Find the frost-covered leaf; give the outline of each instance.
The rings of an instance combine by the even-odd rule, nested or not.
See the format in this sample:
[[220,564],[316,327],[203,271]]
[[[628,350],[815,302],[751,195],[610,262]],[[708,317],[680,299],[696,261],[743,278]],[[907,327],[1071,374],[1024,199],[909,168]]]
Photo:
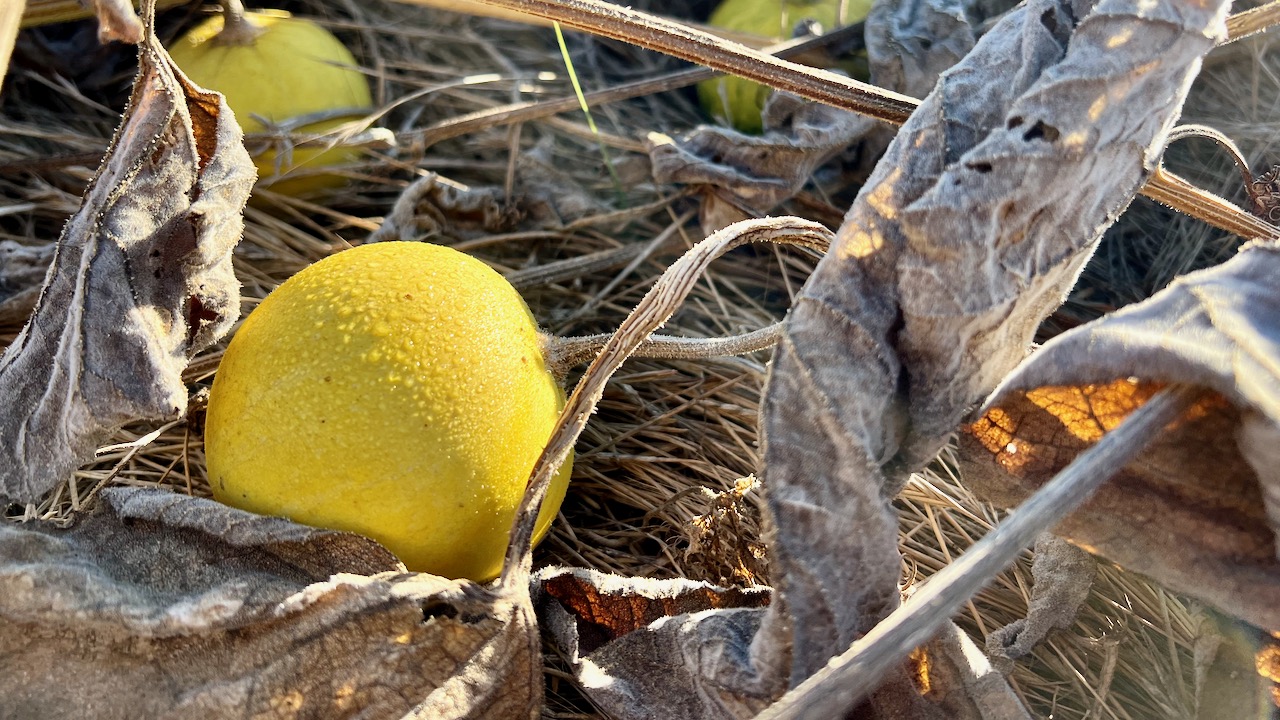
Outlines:
[[[735,648],[682,666],[702,679],[661,682],[653,665],[615,677],[643,678],[650,694],[702,704],[698,717],[731,716],[762,697],[800,684],[899,606],[897,532],[888,504],[913,470],[932,458],[963,419],[1025,355],[1038,324],[1061,302],[1107,226],[1119,215],[1154,168],[1201,58],[1224,32],[1225,3],[1194,0],[1102,0],[1095,9],[1085,0],[1031,0],[999,21],[964,60],[949,71],[900,131],[850,211],[834,245],[800,294],[789,316],[771,370],[763,413],[764,478],[774,594],[748,649],[742,650],[743,623],[722,623],[724,611],[705,611],[651,623],[638,637],[684,635],[676,644],[687,654],[700,646]],[[975,683],[960,682],[943,716],[1001,718],[1023,716],[998,674],[963,653],[943,653]],[[917,679],[911,693],[906,646],[879,688],[864,677],[861,709],[828,707],[823,717],[846,712],[921,718],[934,700]],[[784,717],[810,717],[794,702]],[[689,691],[714,686],[714,695]]]
[[[575,668],[583,687],[595,703],[617,720],[664,720],[677,717],[692,720],[726,720],[752,717],[769,705],[778,690],[749,669],[753,641],[772,595],[767,588],[730,589],[684,580],[657,580],[614,576],[587,570],[550,568],[534,576],[534,594],[541,623]],[[952,625],[922,653],[905,660],[898,672],[872,697],[871,706],[886,717],[980,720],[984,718],[1025,718],[1018,701],[1000,676],[959,629]]]
[[34,720],[79,717],[96,719],[268,717],[381,718],[536,718],[541,702],[540,645],[526,589],[512,595],[472,583],[404,572],[397,559],[374,542],[354,535],[303,527],[281,519],[260,517],[203,500],[150,489],[104,489],[97,506],[68,530],[44,523],[0,524],[0,688],[5,714]]
[[1280,573],[1276,537],[1280,521],[1280,329],[1280,246],[1255,242],[1222,266],[1185,276],[1157,295],[1054,339],[1035,354],[997,390],[982,418],[966,428],[961,444],[967,479],[984,495],[999,504],[1015,505],[1148,399],[1162,382],[1197,385],[1216,391],[1188,419],[1156,438],[1145,452],[1059,527],[1058,532],[1111,560],[1263,628],[1280,628]]
[[904,126],[851,209],[834,245],[797,299],[773,364],[764,409],[764,486],[776,533],[771,560],[778,593],[760,640],[778,648],[761,656],[786,659],[789,685],[797,685],[858,639],[898,605],[896,531],[887,503],[914,469],[932,458],[968,412],[1022,359],[1041,320],[1058,305],[1109,223],[1123,210],[1158,161],[1163,141],[1202,58],[1222,33],[1225,4],[1180,1],[1104,0],[1091,10],[1087,3],[1034,0],[1006,15],[962,62],[950,70]]
[[0,359],[0,495],[21,502],[32,502],[68,477],[110,432],[132,420],[170,419],[183,413],[188,395],[180,376],[190,357],[226,332],[239,314],[238,285],[231,268],[231,250],[242,234],[242,212],[255,172],[241,141],[241,133],[220,95],[193,86],[176,69],[152,32],[139,45],[139,70],[126,115],[97,174],[86,190],[81,208],[67,223],[52,260],[52,267],[30,322]]
[[618,720],[648,720],[752,717],[773,699],[768,687],[746,690],[752,679],[740,675],[749,665],[750,644],[771,595],[766,587],[749,590],[726,589],[687,580],[658,580],[620,577],[587,570],[550,568],[533,576],[534,594],[540,622],[574,666],[585,690],[596,704]]
[[1074,623],[1077,613],[1091,592],[1096,571],[1096,561],[1086,552],[1064,540],[1046,532],[1036,542],[1032,571],[1034,583],[1026,617],[997,629],[986,637],[986,652],[1004,673],[1012,670],[1012,662],[1026,656],[1055,629],[1067,629]]

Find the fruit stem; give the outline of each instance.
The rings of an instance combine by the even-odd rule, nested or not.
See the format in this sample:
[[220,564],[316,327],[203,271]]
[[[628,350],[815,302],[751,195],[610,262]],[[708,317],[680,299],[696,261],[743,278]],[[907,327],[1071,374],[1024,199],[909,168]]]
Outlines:
[[245,46],[252,45],[265,30],[255,24],[246,17],[246,12],[241,0],[219,0],[224,16],[224,26],[213,42],[219,45],[230,46]]

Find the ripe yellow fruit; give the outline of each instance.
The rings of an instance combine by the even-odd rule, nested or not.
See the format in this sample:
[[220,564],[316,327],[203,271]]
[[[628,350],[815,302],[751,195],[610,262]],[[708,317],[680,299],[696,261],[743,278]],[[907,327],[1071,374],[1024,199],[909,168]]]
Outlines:
[[[826,32],[865,19],[871,7],[871,0],[851,0],[846,4],[844,17],[838,17],[841,0],[724,0],[711,15],[708,22],[712,27],[753,34],[779,42],[792,37],[797,24],[807,20],[819,23]],[[763,130],[761,113],[772,89],[754,82],[731,76],[726,76],[698,83],[699,99],[705,111],[717,120],[746,133],[759,133]],[[840,65],[854,76],[866,73],[858,62]]]
[[[511,524],[533,466],[549,438],[566,397],[544,361],[534,319],[516,289],[487,265],[453,249],[423,243],[387,242],[349,249],[302,270],[270,294],[245,320],[228,347],[212,387],[206,421],[205,448],[213,497],[226,504],[265,515],[283,516],[305,524],[354,532],[378,540],[413,570],[485,582],[500,573]],[[567,461],[553,480],[536,525],[536,540],[545,535],[564,497],[571,471]]]
[[[369,87],[349,50],[333,35],[313,22],[293,17],[282,11],[245,12],[245,20],[262,31],[249,45],[225,44],[217,39],[223,28],[223,15],[212,16],[178,40],[169,51],[174,61],[194,83],[222,93],[245,133],[263,132],[268,126],[257,118],[278,125],[309,114],[343,110],[366,111],[372,103]],[[294,148],[288,164],[272,150],[255,158],[260,180],[288,175],[293,169],[310,169],[352,161],[359,156],[358,148]],[[342,177],[330,174],[311,175],[272,182],[272,191],[300,194],[343,185]],[[311,123],[296,130],[307,135],[327,132],[349,120],[337,118]]]

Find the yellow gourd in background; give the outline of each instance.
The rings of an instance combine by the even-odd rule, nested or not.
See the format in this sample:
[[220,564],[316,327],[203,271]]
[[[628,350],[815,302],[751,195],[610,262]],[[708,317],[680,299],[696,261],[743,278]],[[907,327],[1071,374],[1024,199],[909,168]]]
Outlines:
[[[333,255],[301,271],[276,289],[247,317],[229,345],[213,383],[207,415],[205,445],[213,497],[226,504],[311,525],[360,533],[381,542],[413,570],[483,581],[499,574],[512,521],[529,475],[564,404],[564,393],[545,363],[535,321],[516,289],[487,265],[453,249],[422,243],[389,242],[362,246]],[[565,495],[571,466],[567,461],[553,480],[536,525],[535,540],[545,535]]]
[[[360,73],[351,52],[331,33],[311,21],[292,17],[287,12],[266,10],[245,13],[244,19],[261,33],[239,45],[219,38],[225,22],[221,14],[210,17],[175,42],[169,50],[171,57],[189,78],[198,85],[222,93],[245,133],[262,132],[268,128],[258,117],[277,125],[301,116],[330,111],[366,111],[373,104],[366,78]],[[271,150],[255,158],[261,180],[287,174],[292,168],[313,168],[349,162],[360,156],[359,149],[338,147],[330,149],[311,147],[293,149],[290,164]],[[272,182],[271,190],[291,194],[301,194],[345,184],[341,176],[320,174]],[[305,134],[319,134],[348,122],[350,118],[337,118],[311,123],[296,130]]]
[[[826,32],[865,19],[871,7],[871,0],[848,0],[843,17],[838,18],[841,0],[724,0],[711,15],[708,22],[712,27],[747,33],[780,42],[791,37],[797,25],[806,20],[817,22]],[[761,113],[772,88],[738,77],[726,76],[698,83],[699,99],[705,111],[717,120],[746,133],[759,133],[763,130]],[[863,69],[856,63],[850,63],[848,67],[840,67],[856,75]]]

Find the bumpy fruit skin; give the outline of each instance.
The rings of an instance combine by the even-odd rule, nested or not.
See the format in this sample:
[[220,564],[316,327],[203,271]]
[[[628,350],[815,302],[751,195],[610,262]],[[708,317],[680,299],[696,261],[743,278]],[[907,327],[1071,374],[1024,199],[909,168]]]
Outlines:
[[[300,116],[329,110],[366,109],[372,105],[369,87],[349,50],[331,33],[310,21],[293,17],[284,11],[246,12],[245,19],[263,31],[250,45],[220,44],[216,39],[224,24],[222,15],[212,16],[179,39],[170,49],[172,59],[194,83],[222,93],[245,133],[263,132],[267,127],[256,116],[276,125]],[[304,148],[292,150],[292,164],[286,164],[271,150],[254,159],[261,179],[284,175],[294,168],[313,168],[348,162],[359,157],[359,150],[348,148]],[[296,195],[343,185],[344,180],[334,174],[319,174],[272,182],[271,190]],[[348,121],[340,118],[313,123],[297,130],[303,134],[323,133]]]
[[[804,20],[817,21],[826,31],[866,19],[872,0],[849,0],[844,17],[837,18],[840,8],[840,0],[724,0],[709,17],[709,24],[714,27],[748,33],[781,41],[791,37],[797,25]],[[763,130],[761,113],[772,90],[766,86],[736,77],[727,76],[698,83],[699,99],[705,111],[717,120],[746,133],[759,133]],[[841,67],[855,76],[864,73],[860,64],[855,62]]]
[[[381,542],[413,570],[483,582],[499,574],[511,524],[527,480],[564,403],[564,393],[545,365],[534,320],[523,300],[508,282],[480,261],[449,248],[421,243],[390,242],[357,247],[313,264],[278,287],[248,316],[229,345],[213,383],[206,420],[205,448],[213,497],[226,504],[261,514],[287,517],[305,524],[360,533]],[[565,495],[571,469],[567,462],[552,482],[536,526],[536,538],[545,535]]]

